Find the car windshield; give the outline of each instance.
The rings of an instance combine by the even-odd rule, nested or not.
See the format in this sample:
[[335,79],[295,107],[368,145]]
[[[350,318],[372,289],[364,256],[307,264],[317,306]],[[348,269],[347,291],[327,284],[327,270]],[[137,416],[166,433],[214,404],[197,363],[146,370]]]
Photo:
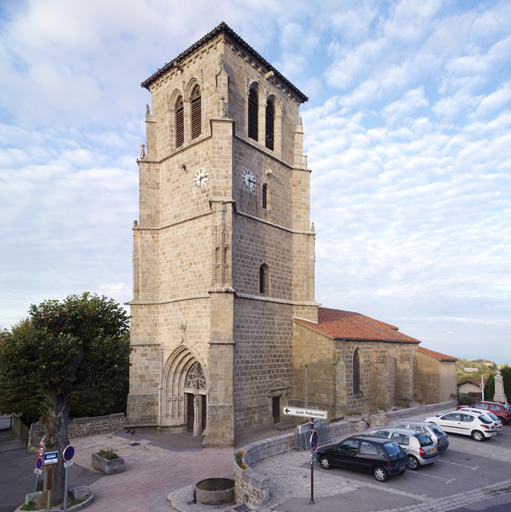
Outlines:
[[511,414],[511,411],[507,405],[501,404],[501,405],[506,412],[510,414]]
[[478,418],[481,422],[486,424],[490,424],[492,423],[490,419],[489,419],[483,415],[480,415]]
[[431,429],[436,436],[440,437],[446,434],[440,428],[436,426],[432,426]]
[[494,421],[499,421],[498,417],[493,413],[489,411],[488,410],[487,415]]
[[383,446],[386,452],[389,456],[398,455],[401,453],[401,449],[397,443],[393,442],[388,442],[383,444]]
[[434,443],[432,441],[431,439],[428,435],[424,434],[421,433],[416,435],[420,443],[420,446],[423,447]]

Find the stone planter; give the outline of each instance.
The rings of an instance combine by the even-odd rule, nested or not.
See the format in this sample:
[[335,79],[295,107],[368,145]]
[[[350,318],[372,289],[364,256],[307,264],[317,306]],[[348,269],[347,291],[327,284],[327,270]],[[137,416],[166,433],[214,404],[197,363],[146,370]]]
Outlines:
[[107,475],[124,472],[125,468],[124,460],[120,457],[113,459],[107,459],[100,456],[99,453],[92,453],[91,456],[92,466],[96,469]]
[[214,505],[233,503],[234,499],[234,492],[235,484],[234,480],[227,478],[211,478],[200,481],[196,484],[194,490],[196,502],[201,504]]

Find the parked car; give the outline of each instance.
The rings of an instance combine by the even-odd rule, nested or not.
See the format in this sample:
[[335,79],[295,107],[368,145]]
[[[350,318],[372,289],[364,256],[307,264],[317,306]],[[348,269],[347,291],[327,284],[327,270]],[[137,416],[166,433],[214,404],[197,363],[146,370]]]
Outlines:
[[394,428],[402,428],[414,430],[427,434],[436,443],[438,451],[441,452],[445,451],[449,445],[448,435],[439,427],[433,423],[428,422],[410,421],[404,420],[394,426]]
[[413,470],[417,470],[423,465],[431,464],[439,460],[439,453],[436,445],[431,438],[427,434],[408,429],[388,428],[381,428],[371,431],[371,436],[387,439],[397,442],[402,449],[407,453],[409,460],[409,469]]
[[395,441],[367,436],[352,436],[339,443],[317,449],[318,460],[322,468],[327,469],[334,467],[371,472],[378,481],[385,482],[389,476],[403,474],[409,465],[409,460],[407,455]]
[[507,424],[511,423],[511,410],[507,405],[496,402],[486,401],[481,401],[471,406],[478,409],[486,410],[490,411],[500,418],[503,424]]
[[483,414],[468,412],[454,411],[447,413],[441,414],[437,416],[425,418],[425,421],[434,423],[447,432],[473,436],[472,437],[474,440],[479,441],[495,436],[497,432],[491,420]]
[[466,411],[477,413],[482,413],[490,419],[493,423],[498,432],[501,430],[502,426],[502,421],[495,415],[490,411],[488,410],[483,410],[476,408],[465,406],[458,406],[457,410]]

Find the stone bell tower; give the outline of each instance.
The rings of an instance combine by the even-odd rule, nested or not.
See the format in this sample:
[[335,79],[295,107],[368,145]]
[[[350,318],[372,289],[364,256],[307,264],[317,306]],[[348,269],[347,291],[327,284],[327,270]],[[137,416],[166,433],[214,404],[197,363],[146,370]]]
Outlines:
[[138,161],[140,176],[139,221],[134,223],[133,269],[134,273],[131,338],[132,345],[128,421],[133,426],[151,426],[178,432],[187,431],[205,435],[205,446],[231,446],[237,437],[280,421],[280,410],[291,393],[293,316],[317,322],[317,305],[314,300],[314,233],[310,225],[309,204],[310,173],[303,155],[303,132],[298,106],[308,99],[231,29],[224,22],[142,83],[152,96],[152,105],[146,112],[147,139]]

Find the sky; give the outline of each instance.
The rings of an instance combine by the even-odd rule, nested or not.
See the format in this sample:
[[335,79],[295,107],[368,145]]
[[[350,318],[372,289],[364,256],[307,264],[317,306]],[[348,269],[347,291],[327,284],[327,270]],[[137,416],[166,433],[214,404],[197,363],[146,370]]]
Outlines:
[[326,307],[358,312],[399,327],[400,331],[421,341],[424,347],[460,358],[485,358],[500,364],[511,363],[511,1],[490,0],[280,0],[198,0],[187,2],[168,0],[0,0],[0,327],[9,329],[28,315],[29,305],[88,291],[125,303],[132,299],[132,225],[138,218],[138,171],[136,159],[145,140],[145,108],[152,98],[139,84],[223,21],[310,98],[300,109],[305,132],[304,147],[311,173],[311,217],[316,229],[316,300]]

